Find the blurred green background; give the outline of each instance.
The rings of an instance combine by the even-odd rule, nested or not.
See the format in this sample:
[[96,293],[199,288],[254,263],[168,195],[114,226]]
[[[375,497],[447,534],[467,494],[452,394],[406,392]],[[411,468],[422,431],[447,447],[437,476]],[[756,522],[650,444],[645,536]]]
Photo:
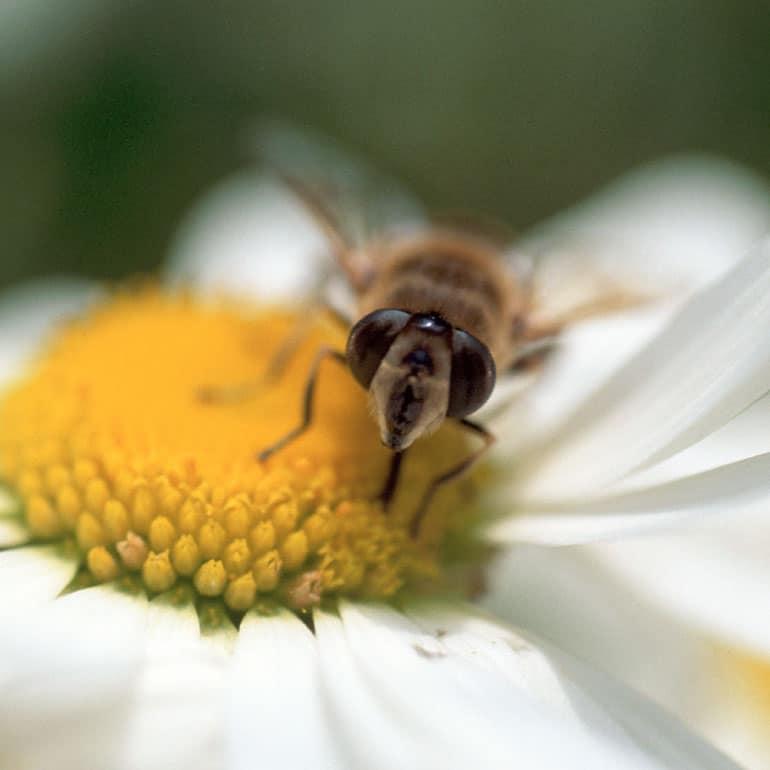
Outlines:
[[344,2],[222,0],[217,3],[135,0],[4,0],[0,5],[0,285],[51,272],[113,277],[150,269],[160,261],[183,210],[208,186],[243,162],[242,128],[257,114],[279,115],[320,130],[365,154],[407,183],[433,207],[485,211],[521,228],[570,203],[632,165],[683,148],[712,151],[737,159],[768,175],[770,170],[770,10],[767,1],[611,0],[517,2],[412,0]]

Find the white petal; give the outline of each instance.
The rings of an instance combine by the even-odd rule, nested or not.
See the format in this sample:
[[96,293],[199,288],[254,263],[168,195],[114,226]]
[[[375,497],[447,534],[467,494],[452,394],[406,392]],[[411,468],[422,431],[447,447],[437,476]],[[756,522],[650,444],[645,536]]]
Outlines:
[[69,594],[40,611],[16,618],[13,634],[0,637],[0,692],[14,694],[13,702],[0,696],[0,710],[9,714],[0,721],[0,731],[7,729],[7,735],[0,736],[0,756],[9,760],[2,765],[23,768],[55,767],[68,768],[98,767],[107,770],[161,770],[177,766],[205,770],[224,767],[224,708],[226,659],[216,647],[202,642],[194,609],[171,607],[158,599],[149,606],[144,598],[125,595],[106,585]]
[[583,203],[543,223],[530,240],[534,250],[549,248],[556,244],[569,251],[576,244],[589,251],[588,258],[608,269],[609,274],[618,277],[625,274],[633,285],[658,289],[668,287],[687,290],[717,278],[770,230],[770,186],[759,176],[730,162],[704,156],[680,156],[656,161],[620,179]]
[[141,601],[101,587],[73,593],[14,620],[12,634],[6,628],[0,636],[0,751],[3,767],[26,768],[56,767],[65,770],[78,770],[84,767],[119,768],[127,716],[133,707],[133,687],[141,662],[141,639],[144,628],[143,605]]
[[604,567],[612,579],[632,589],[666,611],[723,640],[726,644],[750,649],[763,656],[770,657],[770,617],[763,610],[770,595],[770,523],[766,510],[738,516],[725,516],[711,522],[709,526],[690,527],[665,536],[638,538],[611,544],[591,546],[591,553]]
[[[644,581],[640,587],[625,579],[621,565],[634,564],[633,555],[620,547],[621,572],[596,557],[596,547],[562,548],[519,546],[497,561],[489,574],[488,592],[482,601],[496,616],[534,632],[577,657],[637,689],[683,719],[699,733],[748,767],[762,768],[770,745],[765,738],[767,713],[755,699],[761,682],[749,682],[744,656],[737,660],[717,645],[708,628],[690,623],[674,602],[669,606],[649,595]],[[737,600],[754,618],[761,619],[763,614]],[[770,532],[765,531],[763,547],[770,547]],[[747,538],[759,528],[747,526],[745,534]],[[682,557],[688,560],[690,547],[683,547]],[[652,574],[656,565],[647,559],[647,567]],[[725,549],[728,558],[733,551],[733,543]]]
[[521,469],[520,497],[529,500],[562,499],[580,492],[592,492],[634,470],[667,458],[717,429],[766,392],[770,383],[770,336],[760,332],[770,324],[770,242],[765,242],[760,249],[742,261],[726,278],[694,298],[670,325],[610,381],[561,433],[559,445]]
[[204,770],[224,767],[225,715],[228,657],[215,645],[209,644],[201,638],[197,615],[193,605],[178,606],[162,596],[151,601],[147,618],[147,634],[143,644],[144,661],[135,681],[133,693],[134,708],[126,716],[125,737],[121,750],[120,767],[164,770],[176,766]]
[[716,666],[713,647],[682,620],[649,601],[592,556],[592,548],[555,548],[521,545],[496,560],[488,574],[488,592],[481,601],[496,617],[533,632],[668,706],[675,705],[675,713],[684,714],[691,720],[708,719],[720,689],[714,679],[703,674]]
[[340,741],[349,754],[351,767],[463,768],[483,762],[485,767],[642,767],[659,766],[648,762],[619,730],[607,730],[606,716],[592,713],[591,730],[573,716],[573,702],[567,703],[535,654],[530,664],[521,661],[520,645],[500,634],[492,640],[483,636],[440,638],[388,608],[344,605],[341,620],[321,612],[315,619],[329,710],[337,728]]
[[73,578],[77,569],[77,561],[62,556],[57,546],[31,546],[0,552],[0,618],[19,612],[26,614],[54,599],[67,585]]
[[327,707],[321,690],[318,649],[313,634],[295,617],[286,612],[268,618],[251,612],[242,621],[232,664],[229,687],[230,701],[228,719],[230,766],[233,770],[250,770],[254,767],[297,769],[311,767],[321,770],[339,770],[344,767],[329,729]]
[[[640,309],[611,317],[579,323],[567,329],[560,339],[557,347],[546,363],[544,369],[524,392],[515,394],[502,415],[491,423],[500,441],[495,451],[505,456],[507,463],[516,462],[517,455],[526,455],[556,435],[563,424],[658,332],[669,319],[672,309],[670,305],[659,305],[648,309]],[[497,394],[502,387],[495,389],[495,397],[506,398]]]
[[175,601],[173,594],[164,594],[154,598],[150,603],[147,621],[148,628],[147,653],[150,658],[172,657],[181,650],[191,650],[196,653],[201,643],[201,639],[198,615],[192,602],[181,604]]
[[313,285],[326,262],[323,257],[329,250],[321,232],[297,199],[284,188],[255,174],[244,171],[223,183],[205,196],[192,211],[180,229],[171,249],[168,268],[170,279],[211,292],[224,292],[277,301],[298,298]]
[[591,668],[578,659],[567,655],[545,642],[538,642],[554,663],[575,686],[590,695],[597,705],[606,709],[649,756],[658,760],[662,765],[679,770],[705,768],[727,770],[737,770],[739,766],[684,726],[680,721],[655,705],[649,700],[597,670]]
[[38,347],[55,323],[71,317],[79,312],[99,295],[99,289],[90,282],[67,278],[54,280],[50,279],[30,282],[6,291],[0,294],[0,381],[15,375],[19,368]]
[[[590,667],[545,641],[528,632],[522,632],[523,643],[534,649],[558,679],[577,717],[596,735],[604,735],[606,740],[615,740],[621,745],[632,743],[648,760],[656,762],[661,766],[682,770],[709,767],[735,770],[737,766],[651,702],[597,670]],[[468,608],[465,619],[456,611],[434,608],[423,616],[422,625],[431,632],[446,631],[445,637],[469,635],[475,639],[467,649],[483,656],[483,638],[510,643],[518,639],[507,628]],[[574,767],[574,760],[567,760],[564,766]]]
[[702,440],[662,462],[631,475],[624,481],[624,486],[635,487],[654,485],[695,474],[762,454],[770,451],[770,394],[761,398],[722,427]]
[[[428,604],[407,609],[407,613],[425,633],[425,639],[440,645],[444,655],[453,654],[472,661],[508,684],[525,693],[571,721],[582,724],[583,720],[569,698],[563,682],[542,652],[509,629],[483,619],[476,613],[470,614],[467,607],[464,611],[453,608],[432,607]],[[598,731],[608,730],[610,736],[617,740],[623,735],[605,718],[597,714],[590,726]],[[420,639],[417,646],[420,650],[426,642]]]
[[766,511],[770,505],[770,452],[684,478],[628,492],[591,499],[581,499],[550,507],[524,506],[521,511],[491,526],[488,531],[490,538],[504,542],[530,542],[555,545],[563,545],[613,539],[623,535],[631,535],[717,514],[726,513],[732,516]]

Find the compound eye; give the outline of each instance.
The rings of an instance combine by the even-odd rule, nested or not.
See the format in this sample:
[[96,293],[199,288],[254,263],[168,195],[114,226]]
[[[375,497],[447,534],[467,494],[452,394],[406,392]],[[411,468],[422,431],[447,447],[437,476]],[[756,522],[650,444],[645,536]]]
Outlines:
[[393,309],[381,309],[373,312],[363,317],[353,326],[347,342],[346,353],[348,364],[354,376],[362,386],[368,388],[381,362],[387,353],[396,336],[404,329],[410,317],[409,312]]
[[494,361],[487,347],[477,339],[466,332],[454,329],[452,339],[452,359],[449,402],[447,415],[456,418],[463,418],[480,408],[488,399],[495,385],[496,373]]

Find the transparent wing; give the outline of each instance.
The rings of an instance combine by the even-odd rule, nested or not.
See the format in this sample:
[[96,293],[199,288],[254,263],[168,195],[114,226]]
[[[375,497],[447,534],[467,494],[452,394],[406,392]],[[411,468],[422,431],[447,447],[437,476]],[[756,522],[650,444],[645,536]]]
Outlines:
[[308,202],[320,209],[338,231],[338,235],[350,248],[358,248],[373,237],[394,232],[407,232],[423,225],[427,221],[424,209],[414,196],[387,174],[378,170],[323,136],[278,120],[261,120],[249,130],[247,141],[249,149],[258,160],[283,179]]
[[611,239],[580,237],[574,234],[561,234],[557,237],[524,239],[506,252],[506,258],[512,269],[529,291],[530,324],[535,330],[559,329],[569,324],[590,318],[620,312],[665,299],[673,295],[645,276],[643,272],[624,263],[622,244]]
[[770,222],[769,189],[765,182],[724,161],[691,155],[655,161],[612,182],[593,196],[540,224],[522,243],[525,250],[537,255],[538,291],[548,303],[561,302],[560,293],[576,279],[583,292],[590,290],[590,276],[600,275],[599,286],[624,287],[634,293],[670,298],[676,303],[683,301],[688,295],[724,275],[767,231]]

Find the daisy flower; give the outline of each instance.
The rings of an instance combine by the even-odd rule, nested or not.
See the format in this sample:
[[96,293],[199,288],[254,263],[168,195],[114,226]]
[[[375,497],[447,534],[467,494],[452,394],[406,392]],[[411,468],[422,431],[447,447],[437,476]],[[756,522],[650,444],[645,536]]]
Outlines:
[[[6,387],[0,406],[0,473],[7,484],[0,519],[0,760],[13,768],[252,768],[511,767],[730,768],[734,764],[648,701],[526,626],[510,626],[458,597],[470,590],[493,542],[574,542],[684,518],[748,498],[740,477],[730,473],[627,489],[628,479],[721,428],[759,394],[764,376],[757,327],[767,321],[770,261],[766,247],[730,265],[766,225],[751,186],[716,168],[698,166],[651,172],[533,237],[559,240],[562,227],[589,242],[628,243],[652,275],[652,257],[676,239],[665,195],[687,206],[693,182],[721,217],[729,206],[745,215],[725,241],[677,242],[681,276],[660,263],[660,281],[681,289],[670,304],[575,328],[548,374],[499,420],[500,448],[493,463],[437,497],[416,539],[407,530],[426,477],[464,451],[464,440],[450,425],[419,446],[387,517],[374,499],[389,463],[366,409],[365,396],[346,373],[330,368],[321,381],[313,429],[263,466],[253,456],[294,423],[308,364],[320,343],[343,344],[339,330],[310,321],[307,338],[280,379],[231,404],[205,404],[200,388],[252,380],[297,323],[296,303],[323,243],[306,215],[286,194],[247,173],[225,184],[196,210],[177,241],[171,269],[189,286],[184,292],[134,285],[106,296],[88,285],[61,292],[34,285],[0,305]],[[709,263],[684,270],[687,250],[708,254]],[[584,368],[592,377],[564,378]]]

